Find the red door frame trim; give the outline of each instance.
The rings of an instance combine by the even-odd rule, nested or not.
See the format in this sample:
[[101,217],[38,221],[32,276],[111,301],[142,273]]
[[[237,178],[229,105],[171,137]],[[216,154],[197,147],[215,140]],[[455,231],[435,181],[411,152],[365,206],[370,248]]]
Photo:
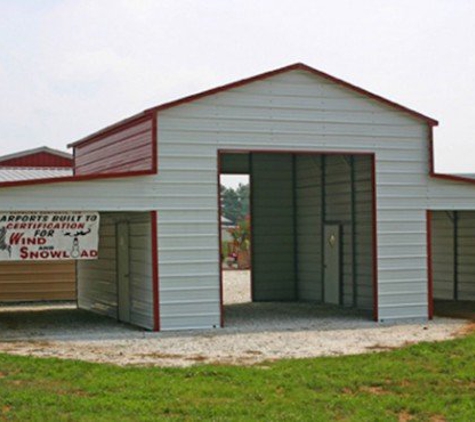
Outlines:
[[376,154],[371,152],[351,151],[332,151],[306,150],[258,149],[218,149],[217,153],[218,193],[218,222],[220,242],[219,248],[220,294],[221,326],[224,326],[223,282],[223,272],[221,264],[221,218],[220,189],[219,178],[221,174],[221,154],[256,154],[254,153],[282,154],[317,155],[344,155],[367,156],[371,157],[372,163],[372,197],[373,201],[372,210],[372,244],[373,250],[372,254],[373,260],[372,266],[373,308],[373,320],[379,321],[378,284],[378,270],[377,231],[377,212],[376,171]]
[[153,298],[153,331],[159,332],[161,328],[160,325],[159,282],[159,270],[158,247],[158,231],[157,227],[158,223],[158,215],[157,211],[150,211],[151,223],[151,232],[152,240],[151,238],[152,268],[152,276]]
[[432,211],[426,209],[426,220],[427,246],[427,263],[428,285],[428,316],[429,320],[433,319],[434,313],[433,285],[432,253]]

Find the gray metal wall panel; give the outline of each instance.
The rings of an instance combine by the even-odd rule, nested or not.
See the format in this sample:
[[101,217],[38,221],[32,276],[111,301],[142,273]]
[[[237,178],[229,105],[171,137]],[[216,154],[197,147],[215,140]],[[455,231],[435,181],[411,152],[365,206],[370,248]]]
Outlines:
[[325,174],[325,223],[337,223],[341,225],[341,267],[342,287],[341,291],[342,301],[341,305],[351,306],[353,303],[353,294],[352,239],[351,188],[351,177],[350,158],[347,156],[335,156],[331,155],[326,157],[324,162]]
[[445,211],[434,211],[431,219],[432,261],[433,295],[435,299],[453,299],[454,285],[454,229],[453,214]]
[[107,214],[101,214],[99,233],[99,256],[97,260],[83,260],[77,261],[78,297],[78,307],[93,312],[115,318],[117,318],[117,283],[116,260],[116,242],[115,223],[112,217]]
[[294,218],[293,167],[293,157],[289,154],[251,154],[251,184],[252,188],[251,211],[253,228],[252,235],[252,259],[253,301],[288,300],[296,300],[295,245]]
[[221,155],[220,165],[220,169],[222,174],[250,174],[250,158],[249,154],[235,154],[229,153]]
[[458,300],[475,300],[475,212],[458,212],[458,244],[459,248],[458,257]]
[[322,216],[322,156],[304,155],[297,155],[295,162],[296,167],[295,172],[296,217],[297,243],[297,283],[299,300],[318,301],[322,300]]

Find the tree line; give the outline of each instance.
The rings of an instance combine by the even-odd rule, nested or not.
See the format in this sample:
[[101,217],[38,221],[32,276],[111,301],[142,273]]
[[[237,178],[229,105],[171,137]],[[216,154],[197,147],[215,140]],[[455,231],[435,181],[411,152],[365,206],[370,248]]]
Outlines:
[[234,225],[243,220],[248,216],[249,212],[250,188],[249,184],[239,184],[239,186],[235,189],[231,187],[226,187],[221,184],[221,200],[222,214],[225,218],[230,219]]

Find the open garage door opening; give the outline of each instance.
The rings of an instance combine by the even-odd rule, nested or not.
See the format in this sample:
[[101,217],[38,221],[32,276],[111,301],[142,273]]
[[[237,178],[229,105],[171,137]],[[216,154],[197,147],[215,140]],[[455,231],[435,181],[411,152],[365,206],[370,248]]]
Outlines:
[[[23,321],[31,330],[57,328],[69,324],[76,325],[83,321],[85,325],[100,325],[111,326],[114,320],[134,326],[150,329],[155,329],[154,300],[154,279],[152,241],[154,219],[151,212],[99,212],[99,217],[97,258],[91,259],[68,259],[16,261],[1,261],[0,266],[0,311],[2,316],[0,324],[21,326]],[[73,229],[62,234],[72,236],[72,246],[67,253],[75,257],[87,251],[82,249],[80,236],[89,230]],[[52,252],[50,247],[41,250]],[[37,253],[30,249],[29,253]]]
[[[251,265],[250,302],[242,306],[241,313],[251,318],[271,312],[297,314],[301,311],[320,316],[324,314],[324,310],[352,310],[357,314],[369,318],[375,310],[374,229],[374,201],[373,178],[374,164],[372,155],[266,152],[234,152],[220,152],[220,174],[249,174],[250,178]],[[233,324],[238,317],[239,310],[237,305],[227,305],[226,296],[233,274],[225,270],[220,274],[224,287],[224,324]],[[223,198],[221,194],[221,215]]]
[[430,242],[432,283],[432,298],[431,309],[435,315],[475,319],[475,211],[452,211],[432,211],[428,213]]
[[223,274],[223,304],[227,305],[251,302],[251,248],[251,237],[252,223],[250,215],[250,179],[248,174],[226,174],[220,176],[220,202],[221,212],[220,220],[221,226],[220,230],[221,246],[221,266]]

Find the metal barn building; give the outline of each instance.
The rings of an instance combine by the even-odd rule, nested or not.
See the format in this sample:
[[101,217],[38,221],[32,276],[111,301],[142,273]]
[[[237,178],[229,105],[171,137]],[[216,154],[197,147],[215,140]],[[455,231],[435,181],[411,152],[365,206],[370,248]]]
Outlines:
[[[43,261],[17,261],[0,263],[0,302],[11,302],[67,300],[76,300],[76,283],[75,264],[73,260]],[[72,155],[45,146],[20,152],[0,157],[0,183],[48,178],[63,177],[72,175],[74,162]]]
[[219,175],[224,174],[250,174],[251,186],[252,245],[252,296],[254,301],[316,301],[371,311],[376,321],[432,317],[434,298],[475,301],[475,180],[435,173],[434,166],[432,132],[437,121],[305,65],[295,64],[143,111],[71,144],[75,158],[74,176],[55,179],[2,183],[0,211],[96,211],[100,213],[99,259],[77,262],[78,307],[110,316],[154,331],[218,327],[224,324],[220,260]]

